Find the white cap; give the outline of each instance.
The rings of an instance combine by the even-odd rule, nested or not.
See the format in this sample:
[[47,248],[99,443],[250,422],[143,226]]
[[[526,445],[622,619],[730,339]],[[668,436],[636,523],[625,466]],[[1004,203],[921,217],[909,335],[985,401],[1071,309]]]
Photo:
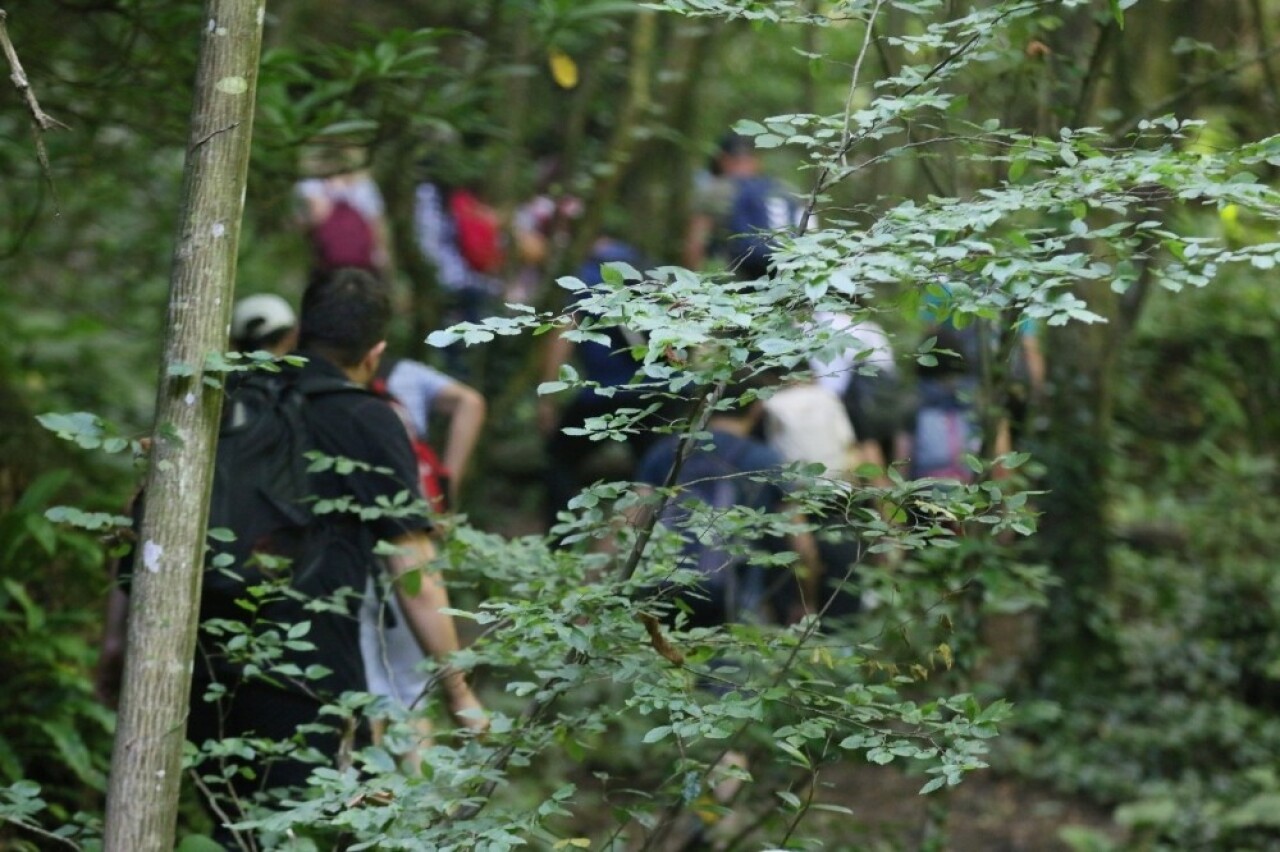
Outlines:
[[294,311],[286,300],[279,296],[271,294],[258,294],[241,299],[234,307],[231,325],[231,339],[238,343],[251,343],[279,331],[292,328],[296,325],[296,317]]

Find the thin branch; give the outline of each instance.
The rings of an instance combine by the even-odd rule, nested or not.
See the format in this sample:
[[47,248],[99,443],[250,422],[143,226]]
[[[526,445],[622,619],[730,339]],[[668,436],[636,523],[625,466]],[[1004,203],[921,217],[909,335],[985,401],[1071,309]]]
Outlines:
[[[253,852],[257,845],[247,845],[240,832],[230,828],[234,822],[221,806],[216,796],[194,768],[188,771],[190,777],[214,814],[231,832],[234,840],[242,852]],[[252,844],[251,837],[248,844]]]
[[[83,850],[80,845],[69,839],[48,831],[35,825],[7,816],[0,817],[4,822],[31,833],[46,840],[54,841],[68,848],[76,850]],[[1,15],[4,10],[0,10]]]
[[851,137],[850,127],[853,104],[861,74],[861,69],[870,45],[875,39],[875,22],[884,0],[876,0],[866,23],[866,30],[862,44],[853,69],[845,104],[843,129],[841,134],[846,143],[842,145],[841,158],[842,165],[847,166],[846,158],[850,148],[849,141]]
[[696,436],[704,430],[716,405],[725,391],[727,384],[722,382],[715,384],[712,390],[700,403],[700,409],[691,420],[692,428],[681,437],[675,460],[667,475],[662,487],[667,495],[659,506],[650,512],[641,528],[625,563],[619,572],[619,579],[623,582],[629,581],[637,569],[647,545],[655,530],[658,517],[672,498],[668,492],[677,484],[679,474],[687,458],[692,452]]
[[[3,51],[11,71],[10,78],[31,115],[37,157],[51,190],[55,190],[49,159],[44,143],[43,134],[56,129],[69,129],[66,125],[44,112],[40,106],[23,68],[7,31],[7,12],[0,7],[0,47]],[[54,196],[56,210],[56,190]]]

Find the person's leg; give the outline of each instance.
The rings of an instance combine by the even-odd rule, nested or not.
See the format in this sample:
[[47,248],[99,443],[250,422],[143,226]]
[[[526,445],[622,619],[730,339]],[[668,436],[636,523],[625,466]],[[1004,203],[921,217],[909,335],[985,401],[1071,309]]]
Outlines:
[[[215,823],[213,838],[231,850],[240,848],[227,824],[243,819],[251,805],[264,791],[281,788],[304,788],[311,772],[318,764],[318,756],[331,765],[344,745],[344,732],[331,726],[319,713],[320,703],[307,696],[282,690],[260,682],[242,682],[232,687],[219,701],[207,702],[202,699],[208,683],[194,684],[187,739],[199,746],[210,740],[221,742],[231,739],[264,739],[288,745],[278,753],[258,754],[251,759],[218,758],[215,763],[206,762],[197,770],[201,776],[225,779],[204,783],[200,791],[202,802]],[[324,731],[300,731],[304,726],[325,723]],[[249,773],[234,770],[239,767],[253,770]]]

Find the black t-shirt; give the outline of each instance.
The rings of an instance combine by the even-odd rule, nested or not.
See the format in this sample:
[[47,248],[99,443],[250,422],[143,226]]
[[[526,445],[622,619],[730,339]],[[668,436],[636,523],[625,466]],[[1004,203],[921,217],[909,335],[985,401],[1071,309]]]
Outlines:
[[[286,626],[310,621],[310,629],[301,639],[315,647],[310,651],[285,647],[282,660],[304,670],[316,663],[332,672],[319,680],[304,680],[307,689],[327,698],[346,690],[363,690],[366,684],[359,642],[358,611],[370,576],[380,568],[373,551],[377,543],[431,527],[422,507],[417,462],[402,421],[384,400],[353,385],[352,390],[309,395],[306,411],[309,435],[319,453],[355,464],[338,463],[324,471],[311,474],[311,487],[317,499],[315,531],[322,541],[310,566],[294,566],[290,588],[300,595],[273,602],[260,611],[258,620]],[[300,372],[300,381],[332,383],[346,378],[336,366],[313,355]],[[354,468],[339,474],[338,468]]]

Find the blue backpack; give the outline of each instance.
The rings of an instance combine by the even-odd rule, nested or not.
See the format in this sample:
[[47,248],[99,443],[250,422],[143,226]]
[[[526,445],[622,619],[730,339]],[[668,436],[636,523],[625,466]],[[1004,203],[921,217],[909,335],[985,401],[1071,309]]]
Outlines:
[[734,507],[752,505],[751,490],[763,486],[743,475],[740,456],[746,445],[728,449],[727,454],[697,451],[686,460],[680,478],[685,492],[668,506],[659,518],[665,527],[681,531],[685,538],[680,565],[701,575],[700,591],[704,599],[685,597],[685,601],[693,611],[693,626],[709,626],[735,621],[740,607],[740,568],[744,561],[742,554],[733,552],[717,523],[718,517]]
[[971,483],[975,474],[964,462],[965,454],[980,452],[981,436],[975,421],[972,398],[977,383],[967,379],[952,380],[922,380],[919,385],[920,403],[915,420],[913,449],[910,470],[911,478],[930,478],[954,480],[961,483]]
[[798,203],[767,176],[751,176],[733,179],[737,190],[725,224],[728,235],[726,246],[729,265],[744,279],[753,279],[767,276],[770,259],[775,249],[778,233],[799,227],[803,212]]

